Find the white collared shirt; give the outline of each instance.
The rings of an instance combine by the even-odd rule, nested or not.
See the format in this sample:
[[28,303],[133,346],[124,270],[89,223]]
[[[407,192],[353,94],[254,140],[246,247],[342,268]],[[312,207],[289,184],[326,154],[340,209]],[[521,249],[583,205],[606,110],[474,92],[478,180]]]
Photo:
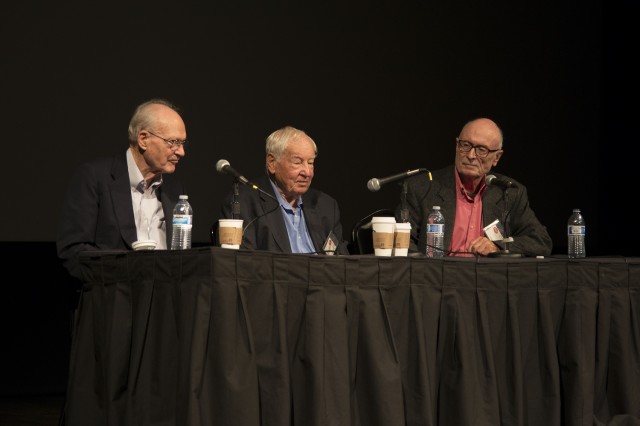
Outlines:
[[148,185],[148,186],[135,162],[132,152],[129,148],[127,151],[127,165],[130,184],[134,216],[137,232],[137,240],[154,240],[157,244],[156,249],[167,249],[166,238],[166,227],[164,215],[161,202],[158,197],[157,191],[162,183],[162,177]]

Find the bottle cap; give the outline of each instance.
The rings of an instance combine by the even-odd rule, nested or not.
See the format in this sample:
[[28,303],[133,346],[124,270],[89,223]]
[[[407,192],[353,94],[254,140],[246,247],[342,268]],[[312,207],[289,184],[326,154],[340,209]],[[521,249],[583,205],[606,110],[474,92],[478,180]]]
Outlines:
[[181,199],[182,201],[182,199],[186,200],[188,199],[188,195],[179,195],[179,199]]

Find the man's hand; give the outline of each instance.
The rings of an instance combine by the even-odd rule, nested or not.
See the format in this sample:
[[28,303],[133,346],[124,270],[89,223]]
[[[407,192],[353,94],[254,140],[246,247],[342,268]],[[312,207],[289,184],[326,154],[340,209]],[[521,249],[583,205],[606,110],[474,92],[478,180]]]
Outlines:
[[498,252],[500,248],[491,241],[486,237],[478,237],[470,242],[467,247],[467,251],[472,253],[481,255],[486,256],[491,253]]

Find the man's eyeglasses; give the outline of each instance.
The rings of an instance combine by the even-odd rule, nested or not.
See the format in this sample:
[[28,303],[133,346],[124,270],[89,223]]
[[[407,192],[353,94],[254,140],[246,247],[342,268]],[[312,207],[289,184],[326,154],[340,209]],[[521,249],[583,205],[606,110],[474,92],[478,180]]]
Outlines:
[[150,131],[146,130],[149,134],[162,140],[166,143],[168,144],[171,149],[179,149],[179,148],[184,146],[187,142],[187,140],[183,140],[175,139],[172,140],[166,139],[160,136],[155,134]]
[[470,141],[463,140],[456,138],[458,148],[460,152],[467,153],[471,151],[471,149],[475,149],[475,153],[477,157],[481,158],[485,158],[491,153],[496,152],[501,150],[499,149],[489,149],[483,146],[479,145],[473,145]]

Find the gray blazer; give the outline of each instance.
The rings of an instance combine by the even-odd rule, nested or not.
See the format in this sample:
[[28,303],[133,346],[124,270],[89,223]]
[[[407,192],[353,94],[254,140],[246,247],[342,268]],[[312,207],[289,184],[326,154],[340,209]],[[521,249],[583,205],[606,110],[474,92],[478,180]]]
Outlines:
[[[500,188],[489,186],[483,194],[482,213],[484,227],[498,218],[505,229],[503,235],[513,237],[514,241],[508,247],[510,252],[533,256],[540,255],[549,256],[552,250],[552,241],[545,226],[540,223],[530,206],[525,186],[512,179],[498,173],[492,172],[496,177],[512,180],[518,186],[504,191]],[[407,206],[412,227],[410,249],[413,252],[425,253],[426,245],[426,226],[428,213],[434,205],[439,205],[445,218],[444,248],[449,249],[451,242],[456,210],[456,190],[455,169],[452,165],[431,173],[434,180],[429,181],[428,176],[423,174],[413,176],[407,180]],[[397,207],[396,216],[399,221],[402,205]],[[504,243],[496,243],[503,249]]]

